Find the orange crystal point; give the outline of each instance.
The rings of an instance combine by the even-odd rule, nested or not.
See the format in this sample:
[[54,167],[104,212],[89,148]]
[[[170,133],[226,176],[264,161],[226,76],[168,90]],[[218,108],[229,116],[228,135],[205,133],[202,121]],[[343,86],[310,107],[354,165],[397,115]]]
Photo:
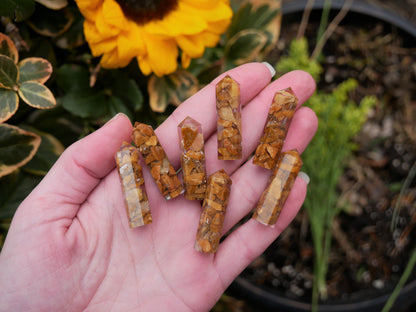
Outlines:
[[167,200],[176,197],[184,192],[183,187],[177,175],[157,137],[151,126],[136,122],[133,129],[132,138],[139,150],[145,160],[145,162],[149,169],[158,187],[162,194]]
[[139,151],[129,143],[123,142],[121,148],[116,152],[115,157],[124,197],[130,227],[133,228],[152,223],[152,217],[141,168],[139,161]]
[[262,194],[252,218],[266,225],[272,226],[276,223],[282,209],[302,165],[302,161],[297,150],[292,150],[287,152],[281,153],[277,161],[277,165],[274,170],[269,180],[266,188]]
[[298,100],[291,88],[287,88],[276,93],[268,113],[267,119],[261,139],[253,158],[253,163],[267,169],[273,169],[275,166],[285,140],[289,126],[297,106]]
[[181,161],[185,192],[185,198],[192,200],[200,200],[204,199],[206,189],[207,181],[205,166],[204,142],[201,124],[190,117],[186,117],[178,126],[178,132],[180,140],[180,145],[182,150]]
[[199,225],[196,237],[195,249],[201,252],[210,253],[214,253],[217,251],[221,235],[224,219],[232,182],[230,178],[225,171],[221,169],[210,176],[208,180],[208,184],[203,205],[203,211],[200,218]]
[[240,93],[239,84],[227,75],[216,85],[216,98],[217,120],[218,152],[218,159],[227,160],[242,159],[242,153],[241,118]]

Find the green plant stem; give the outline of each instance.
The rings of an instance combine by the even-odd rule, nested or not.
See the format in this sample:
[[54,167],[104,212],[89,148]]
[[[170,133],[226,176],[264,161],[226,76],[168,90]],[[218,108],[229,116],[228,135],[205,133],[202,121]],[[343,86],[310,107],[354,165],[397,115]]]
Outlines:
[[391,223],[390,227],[390,231],[393,232],[395,229],[397,225],[398,216],[400,207],[405,191],[408,189],[416,174],[416,160],[403,183],[403,186],[402,186],[397,200],[393,210],[393,214]]
[[320,23],[317,34],[317,41],[318,43],[321,39],[326,29],[328,24],[329,14],[331,8],[332,0],[325,0],[320,21]]
[[410,257],[409,261],[406,266],[405,270],[400,278],[399,282],[398,283],[386,303],[381,312],[388,312],[392,308],[394,303],[399,295],[401,290],[409,277],[416,263],[416,248],[414,248]]
[[[325,8],[322,14],[321,23],[320,27],[318,31],[317,43],[311,55],[311,59],[317,59],[321,52],[325,44],[337,27],[342,20],[348,12],[354,0],[347,0],[340,11],[326,29],[321,31],[323,31],[322,34],[320,32],[324,17],[328,20],[328,13],[330,8]],[[324,15],[324,11],[327,9],[328,12]],[[328,23],[325,23],[325,27],[326,25]]]

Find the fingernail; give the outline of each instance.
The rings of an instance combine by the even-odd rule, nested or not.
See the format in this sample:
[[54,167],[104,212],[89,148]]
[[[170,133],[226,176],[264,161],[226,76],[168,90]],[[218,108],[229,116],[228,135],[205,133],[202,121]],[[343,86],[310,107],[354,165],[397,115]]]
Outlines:
[[122,113],[118,113],[115,115],[102,126],[106,126],[108,125],[113,121],[119,117],[121,115],[125,115]]
[[304,172],[302,172],[302,171],[298,173],[298,177],[299,177],[305,181],[306,185],[308,185],[310,181],[310,177]]
[[271,77],[274,77],[276,73],[276,71],[272,65],[270,63],[266,62],[262,62],[262,64],[264,64],[269,70],[271,74]]

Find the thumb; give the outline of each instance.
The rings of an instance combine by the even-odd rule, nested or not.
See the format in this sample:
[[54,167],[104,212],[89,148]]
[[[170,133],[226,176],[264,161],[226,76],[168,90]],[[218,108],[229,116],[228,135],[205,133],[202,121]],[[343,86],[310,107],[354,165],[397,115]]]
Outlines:
[[15,219],[22,217],[20,221],[27,222],[29,226],[34,224],[65,219],[70,224],[77,213],[80,206],[87,198],[93,189],[99,184],[100,180],[108,174],[115,166],[114,154],[121,145],[123,141],[131,141],[131,136],[132,126],[128,118],[123,114],[119,114],[114,117],[98,130],[68,147],[41,182],[23,202],[16,212]]

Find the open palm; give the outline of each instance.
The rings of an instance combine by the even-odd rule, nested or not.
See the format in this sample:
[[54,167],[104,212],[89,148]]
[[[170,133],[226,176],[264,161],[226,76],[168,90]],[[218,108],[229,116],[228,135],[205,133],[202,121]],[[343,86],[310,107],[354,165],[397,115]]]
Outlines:
[[[0,258],[0,311],[207,311],[212,307],[232,280],[271,243],[292,220],[302,205],[306,192],[306,184],[301,178],[297,179],[276,226],[271,229],[251,219],[228,234],[221,244],[216,254],[203,254],[194,249],[195,237],[201,212],[201,202],[187,200],[182,196],[166,202],[159,192],[147,168],[143,168],[153,219],[152,224],[133,229],[129,228],[118,176],[115,167],[114,154],[123,141],[130,141],[132,125],[124,115],[118,115],[96,132],[69,147],[39,185],[20,206],[15,215]],[[223,234],[227,233],[254,208],[271,172],[255,166],[249,161],[221,161],[217,159],[216,140],[215,84],[224,74],[181,105],[156,131],[160,141],[175,168],[179,168],[180,160],[177,125],[188,115],[202,123],[205,140],[206,163],[208,175],[222,168],[231,176],[233,183],[226,215]],[[266,66],[257,62],[241,66],[228,72],[240,85],[243,108],[242,117],[243,159],[247,159],[258,143],[273,96],[276,91],[291,86],[301,104],[313,93],[315,85],[310,76],[302,71],[291,72],[270,84],[271,75]],[[318,127],[316,117],[310,109],[303,107],[296,111],[284,146],[285,150],[296,148],[303,152]]]

